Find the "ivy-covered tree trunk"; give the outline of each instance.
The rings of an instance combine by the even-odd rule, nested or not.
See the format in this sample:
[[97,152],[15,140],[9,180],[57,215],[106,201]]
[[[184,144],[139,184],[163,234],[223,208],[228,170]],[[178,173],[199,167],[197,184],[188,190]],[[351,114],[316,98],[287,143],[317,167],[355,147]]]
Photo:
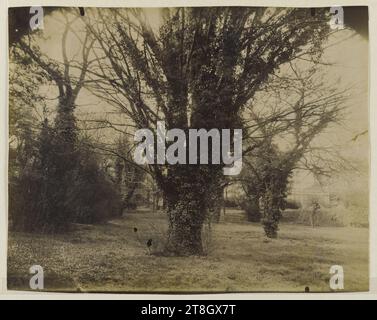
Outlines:
[[72,220],[74,216],[71,205],[70,205],[78,195],[73,191],[77,182],[77,176],[79,173],[80,162],[77,147],[77,133],[76,120],[74,114],[75,105],[71,100],[71,96],[60,102],[58,109],[58,113],[55,121],[53,141],[54,154],[52,156],[50,169],[48,179],[53,186],[53,197],[55,198],[53,207],[54,209],[50,219],[53,223],[54,232],[66,231],[68,225]]
[[205,216],[205,210],[197,206],[197,200],[193,199],[191,194],[182,194],[179,198],[169,202],[167,210],[169,219],[168,241],[166,246],[167,252],[177,255],[199,255],[203,254],[202,239],[201,232],[202,234],[202,228]]
[[221,168],[216,168],[200,165],[176,165],[170,167],[166,178],[164,178],[164,187],[163,189],[166,202],[169,225],[166,247],[167,254],[172,254],[181,256],[192,255],[199,255],[203,254],[202,236],[202,228],[209,209],[212,205],[213,190],[218,186],[218,177],[222,172]]
[[209,216],[210,222],[217,223],[221,222],[220,221],[221,215],[221,211],[225,205],[224,193],[224,189],[220,186],[218,186],[218,188],[213,191],[213,195],[210,200],[209,209]]
[[262,222],[266,236],[270,238],[277,238],[277,234],[279,221],[281,216],[280,205],[280,201],[279,197],[270,190],[267,190],[261,199]]
[[246,209],[247,217],[248,221],[253,222],[260,222],[261,218],[261,212],[259,202],[259,196],[255,196],[253,197],[249,197],[247,200]]

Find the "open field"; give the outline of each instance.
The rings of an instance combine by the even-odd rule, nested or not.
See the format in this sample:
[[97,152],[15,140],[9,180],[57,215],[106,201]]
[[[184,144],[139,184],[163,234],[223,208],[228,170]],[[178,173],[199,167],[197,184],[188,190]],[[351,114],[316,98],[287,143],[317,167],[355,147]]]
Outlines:
[[[30,277],[29,270],[31,265],[40,264],[44,269],[46,290],[75,291],[156,292],[227,292],[264,291],[292,291],[303,292],[307,285],[311,291],[329,291],[329,268],[335,264],[344,266],[345,291],[368,291],[368,229],[362,228],[319,227],[315,228],[290,224],[281,224],[279,238],[274,240],[266,239],[260,224],[223,219],[219,224],[211,226],[211,237],[208,237],[208,228],[204,235],[208,255],[197,257],[164,257],[159,254],[163,246],[166,219],[163,213],[155,213],[140,210],[102,225],[76,225],[73,231],[64,235],[36,235],[21,233],[10,233],[8,247],[8,289],[27,289]],[[152,238],[153,244],[149,251],[146,245],[147,240]]]

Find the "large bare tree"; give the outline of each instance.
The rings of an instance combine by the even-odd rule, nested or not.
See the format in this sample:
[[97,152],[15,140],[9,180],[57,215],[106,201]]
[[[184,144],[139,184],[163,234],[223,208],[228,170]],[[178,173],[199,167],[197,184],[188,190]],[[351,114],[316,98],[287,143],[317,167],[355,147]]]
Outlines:
[[[26,77],[34,76],[50,88],[56,88],[58,95],[56,99],[56,115],[54,119],[54,125],[50,126],[49,119],[43,119],[39,137],[39,154],[41,178],[41,190],[40,211],[39,218],[34,220],[30,228],[38,229],[38,224],[46,223],[51,230],[48,231],[64,231],[71,220],[73,213],[68,204],[76,196],[73,187],[76,183],[79,160],[79,153],[77,144],[78,138],[78,130],[75,117],[76,101],[85,81],[85,76],[91,61],[89,59],[90,53],[95,40],[82,23],[83,30],[79,30],[74,24],[80,19],[72,10],[68,9],[57,12],[53,18],[62,25],[62,30],[60,46],[62,55],[62,61],[43,52],[39,44],[44,35],[39,31],[30,32],[13,43],[12,49],[19,57],[19,63],[29,65],[29,69],[34,70],[34,74],[22,73]],[[31,103],[38,104],[43,100],[32,99]],[[23,88],[23,92],[30,90]],[[73,37],[77,42],[72,41]]]
[[[241,127],[241,111],[259,89],[282,64],[304,56],[316,57],[322,52],[321,45],[329,33],[328,12],[319,8],[313,15],[310,9],[213,7],[209,8],[180,8],[162,9],[159,16],[154,15],[152,20],[149,11],[137,9],[111,9],[92,12],[95,18],[91,19],[87,11],[85,18],[100,46],[94,50],[99,63],[89,71],[93,81],[92,92],[122,110],[138,128],[147,128],[155,130],[157,120],[165,120],[167,129],[178,128],[186,131],[190,128],[219,129],[233,129]],[[167,252],[177,255],[202,254],[201,234],[203,222],[210,207],[224,184],[223,165],[177,165],[168,166],[150,165],[150,169],[166,198],[169,221]]]
[[316,176],[329,176],[347,165],[346,161],[337,153],[335,144],[326,145],[317,142],[329,127],[340,124],[344,117],[347,106],[347,99],[351,93],[350,88],[340,88],[334,83],[330,86],[330,79],[326,75],[322,63],[317,61],[294,64],[290,62],[283,74],[275,77],[265,89],[261,91],[253,101],[245,110],[245,128],[247,132],[245,139],[247,146],[244,158],[245,164],[241,180],[245,192],[250,203],[249,208],[255,212],[260,212],[263,225],[267,236],[273,238],[277,237],[278,225],[282,210],[285,206],[289,179],[295,170],[308,170]]

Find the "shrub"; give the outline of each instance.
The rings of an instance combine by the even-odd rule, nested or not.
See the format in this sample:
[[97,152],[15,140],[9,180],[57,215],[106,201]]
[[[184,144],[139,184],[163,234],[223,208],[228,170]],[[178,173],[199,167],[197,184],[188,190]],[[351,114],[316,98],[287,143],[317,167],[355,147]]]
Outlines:
[[261,218],[261,214],[257,200],[244,199],[240,201],[239,204],[242,210],[244,210],[247,216],[248,220],[248,221],[255,222],[260,222]]
[[291,200],[286,200],[285,203],[285,208],[288,209],[299,209],[301,208],[301,204],[297,201]]
[[228,198],[229,199],[224,199],[224,203],[225,207],[238,207],[239,205],[236,199]]
[[[64,150],[57,140],[51,139],[54,135],[46,124],[40,134],[35,153],[29,162],[23,166],[18,164],[17,169],[10,171],[9,186],[9,212],[10,228],[21,231],[47,233],[55,233],[68,231],[71,222],[86,223],[94,223],[101,222],[119,215],[121,208],[121,199],[116,187],[99,165],[98,160],[92,152],[86,148],[77,149],[70,153],[65,153],[62,157],[59,151]],[[75,160],[68,163],[67,159]]]

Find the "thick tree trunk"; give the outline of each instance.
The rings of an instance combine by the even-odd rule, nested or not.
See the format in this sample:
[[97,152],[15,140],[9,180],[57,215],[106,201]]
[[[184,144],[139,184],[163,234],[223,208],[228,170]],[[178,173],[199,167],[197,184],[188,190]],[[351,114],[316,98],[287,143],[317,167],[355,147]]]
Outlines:
[[190,205],[183,199],[174,204],[170,204],[168,208],[169,223],[168,238],[166,249],[168,253],[180,256],[193,255],[203,255],[202,237],[202,233],[203,220],[204,215],[199,208],[195,208],[195,202]]
[[222,173],[221,170],[215,170],[211,169],[207,166],[176,165],[169,168],[168,176],[165,180],[163,189],[166,202],[169,224],[168,237],[166,247],[167,254],[182,256],[203,254],[202,235],[202,228],[209,209],[212,205],[212,198],[215,193],[214,189],[221,181],[217,178],[218,176],[214,171]]

